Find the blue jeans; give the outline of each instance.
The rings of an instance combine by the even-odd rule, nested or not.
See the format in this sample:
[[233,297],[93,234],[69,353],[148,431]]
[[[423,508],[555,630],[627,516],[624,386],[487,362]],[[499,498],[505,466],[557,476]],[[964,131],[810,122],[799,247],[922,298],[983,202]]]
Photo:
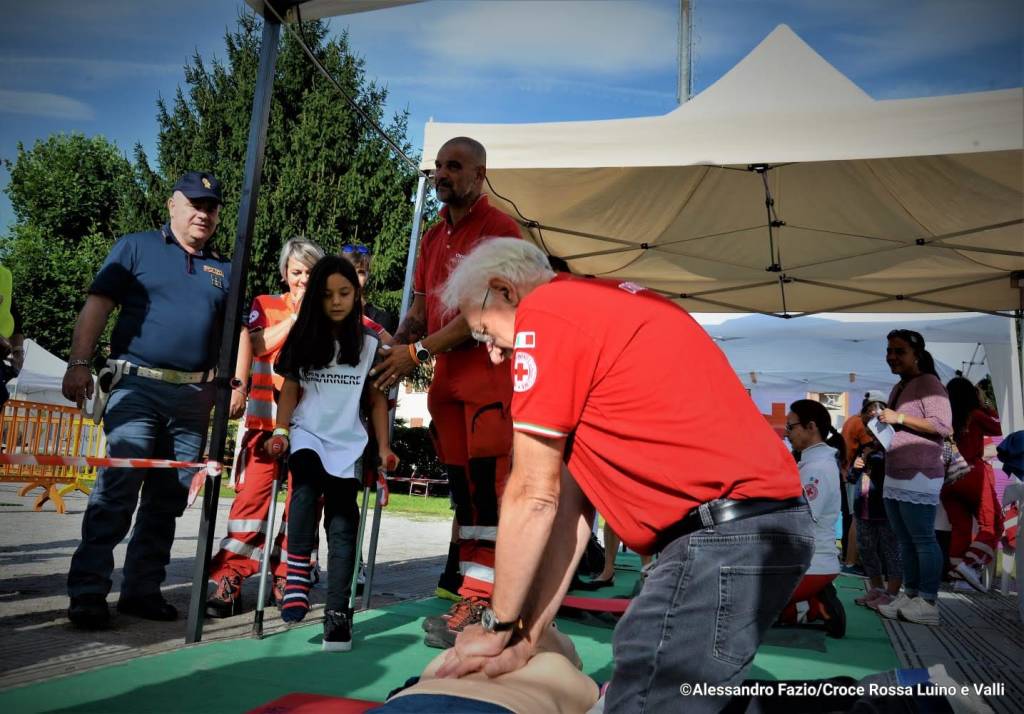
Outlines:
[[[165,576],[175,532],[175,520],[183,513],[194,469],[132,469],[108,468],[100,471],[89,498],[82,524],[82,539],[73,557],[68,576],[68,591],[71,598],[86,594],[106,595],[110,591],[114,549],[128,533],[133,513],[138,508],[135,524],[127,550],[123,571],[122,597],[140,597],[158,593]],[[197,385],[177,385],[135,376],[125,376],[110,395],[103,421],[109,457],[160,458],[197,462],[203,454],[215,389],[212,383]]]
[[920,504],[885,498],[884,503],[889,522],[898,542],[902,561],[904,588],[909,597],[919,595],[930,602],[936,600],[942,574],[943,556],[935,534],[936,505]]
[[613,640],[614,672],[606,697],[605,713],[717,712],[729,702],[727,697],[681,696],[680,686],[701,684],[724,685],[741,683],[765,632],[777,619],[809,566],[814,549],[813,523],[807,506],[802,506],[714,526],[678,538],[665,547],[640,592],[616,627]]

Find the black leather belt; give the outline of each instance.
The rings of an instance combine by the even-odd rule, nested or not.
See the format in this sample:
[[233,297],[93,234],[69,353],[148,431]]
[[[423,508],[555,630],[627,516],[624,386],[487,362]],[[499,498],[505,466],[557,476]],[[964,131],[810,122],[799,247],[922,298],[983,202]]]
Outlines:
[[722,499],[708,502],[695,508],[682,519],[661,532],[657,540],[657,550],[661,551],[670,543],[680,537],[712,526],[806,505],[806,499],[802,496],[783,500],[756,498],[740,500]]

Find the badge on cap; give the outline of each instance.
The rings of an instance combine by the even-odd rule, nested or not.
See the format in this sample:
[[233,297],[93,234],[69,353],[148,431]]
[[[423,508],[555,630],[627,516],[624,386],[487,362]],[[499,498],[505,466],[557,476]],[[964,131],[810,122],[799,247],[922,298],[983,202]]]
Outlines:
[[205,177],[203,177],[201,182],[206,189],[211,189],[211,182]]
[[522,352],[516,352],[513,365],[514,392],[526,392],[534,386],[537,376],[538,370],[536,362],[531,354]]

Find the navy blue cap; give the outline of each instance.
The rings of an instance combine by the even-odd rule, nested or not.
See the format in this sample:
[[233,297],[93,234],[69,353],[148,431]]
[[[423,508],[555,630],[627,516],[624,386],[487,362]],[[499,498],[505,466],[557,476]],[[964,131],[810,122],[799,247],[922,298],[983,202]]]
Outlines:
[[188,199],[213,199],[223,205],[221,182],[210,173],[190,171],[185,173],[173,186],[173,191],[181,191]]

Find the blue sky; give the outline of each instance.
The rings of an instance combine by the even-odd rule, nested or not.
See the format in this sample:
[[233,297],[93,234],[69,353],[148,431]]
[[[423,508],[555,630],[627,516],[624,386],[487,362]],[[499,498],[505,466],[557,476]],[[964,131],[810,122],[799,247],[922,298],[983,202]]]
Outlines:
[[[420,146],[424,121],[515,122],[616,118],[666,113],[676,106],[677,0],[638,0],[579,2],[437,0],[332,20],[333,30],[349,29],[351,47],[366,60],[367,75],[389,86],[391,110],[409,108],[411,143]],[[156,139],[155,103],[158,96],[171,97],[183,79],[182,67],[195,51],[208,60],[223,55],[223,33],[247,7],[241,0],[179,0],[169,3],[122,0],[36,0],[6,14],[0,33],[0,157],[14,158],[19,140],[27,145],[57,132],[77,131],[112,138],[125,153],[139,140],[153,158]],[[916,97],[1022,86],[1024,2],[1009,0],[694,0],[694,88],[697,93],[720,77],[781,22],[787,24],[829,62],[877,99]],[[15,219],[5,194],[0,199],[0,232]],[[0,170],[0,186],[7,184],[7,173]]]

